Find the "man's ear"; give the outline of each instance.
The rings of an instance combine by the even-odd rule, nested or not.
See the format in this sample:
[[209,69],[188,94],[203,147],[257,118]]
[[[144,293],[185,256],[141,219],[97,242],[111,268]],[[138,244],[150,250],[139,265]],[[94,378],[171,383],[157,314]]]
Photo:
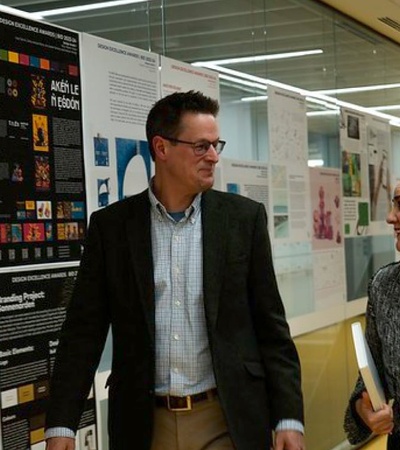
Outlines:
[[166,160],[166,152],[165,141],[159,136],[155,136],[152,141],[154,152],[156,157],[162,160]]

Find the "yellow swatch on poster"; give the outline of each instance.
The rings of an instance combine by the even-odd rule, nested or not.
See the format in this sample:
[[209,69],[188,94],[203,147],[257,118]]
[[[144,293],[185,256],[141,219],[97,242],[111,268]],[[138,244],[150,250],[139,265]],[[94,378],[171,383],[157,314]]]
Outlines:
[[23,386],[18,388],[18,402],[21,403],[26,403],[34,400],[34,388],[33,383],[29,385]]
[[29,200],[28,199],[25,203],[25,208],[28,210],[34,210],[35,208],[35,201]]
[[19,54],[15,52],[9,51],[8,54],[8,58],[9,62],[15,63],[19,63]]

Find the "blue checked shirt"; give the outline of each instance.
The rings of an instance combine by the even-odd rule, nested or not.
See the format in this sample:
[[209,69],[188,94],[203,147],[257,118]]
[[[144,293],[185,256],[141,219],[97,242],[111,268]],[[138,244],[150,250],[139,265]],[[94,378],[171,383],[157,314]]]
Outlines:
[[156,338],[156,373],[155,392],[159,395],[171,394],[177,396],[184,396],[205,391],[216,386],[208,342],[203,298],[202,261],[202,233],[200,201],[201,194],[197,195],[192,204],[186,210],[178,222],[169,215],[164,207],[155,197],[151,190],[149,190],[151,206],[151,229],[154,266]]
[[[169,214],[161,203],[156,198],[150,187],[149,196],[151,207],[151,230],[154,267],[156,338],[156,370],[155,391],[157,395],[167,395],[184,396],[206,391],[216,386],[208,340],[203,298],[203,271],[201,205],[201,194],[197,195],[192,203],[181,215]],[[299,421],[285,418],[278,423],[276,430],[296,430],[304,433],[304,427]],[[59,427],[46,430],[46,438],[57,436],[74,437],[74,433],[69,429]]]

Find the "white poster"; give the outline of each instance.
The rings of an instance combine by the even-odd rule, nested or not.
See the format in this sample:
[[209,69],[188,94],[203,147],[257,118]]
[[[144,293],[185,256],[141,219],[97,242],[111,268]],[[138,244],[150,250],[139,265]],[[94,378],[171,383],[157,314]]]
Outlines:
[[158,64],[158,55],[83,33],[81,41],[82,77],[84,104],[84,128],[86,180],[89,213],[97,209],[146,189],[153,170],[153,168],[145,133],[145,125],[148,112],[154,103],[159,99]]
[[268,182],[268,164],[266,163],[251,161],[243,161],[227,159],[223,159],[219,162],[222,172],[222,190],[233,193],[242,195],[258,202],[263,203],[268,212],[268,201],[269,197]]
[[308,167],[308,151],[306,105],[304,97],[295,93],[269,86],[268,91],[268,118],[269,140],[269,151],[271,166],[270,186],[271,190],[271,209],[273,216],[274,229],[273,238],[281,240],[285,240],[289,242],[302,241],[309,241],[311,237],[311,222],[308,212],[310,208],[309,194],[310,190]]
[[[274,266],[279,290],[284,303],[287,317],[291,319],[315,312],[314,286],[313,273],[313,262],[312,251],[310,242],[285,242],[275,241],[273,244]],[[313,323],[312,321],[307,325],[311,330]]]
[[346,277],[345,270],[345,265],[344,248],[343,248],[326,251],[317,251],[313,252],[313,265],[315,297],[315,311],[320,311],[327,310],[346,303],[346,288],[345,281]]
[[368,172],[367,155],[366,122],[366,116],[362,113],[344,108],[342,108],[340,115],[340,141],[342,160],[342,182],[344,227],[346,237],[365,235],[369,233],[368,227],[370,222],[370,207],[367,170]]
[[218,100],[219,102],[219,84],[218,73],[207,69],[196,67],[186,63],[162,56],[160,56],[161,76],[161,91],[162,97],[175,92],[183,92],[191,90],[200,91],[205,95]]

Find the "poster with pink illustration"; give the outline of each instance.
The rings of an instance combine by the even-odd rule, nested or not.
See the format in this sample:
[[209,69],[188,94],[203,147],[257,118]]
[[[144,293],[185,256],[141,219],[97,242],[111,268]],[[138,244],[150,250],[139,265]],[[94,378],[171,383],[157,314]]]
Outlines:
[[312,238],[313,250],[331,249],[343,247],[342,199],[341,194],[340,172],[338,169],[318,168],[310,168],[311,205],[312,223]]

